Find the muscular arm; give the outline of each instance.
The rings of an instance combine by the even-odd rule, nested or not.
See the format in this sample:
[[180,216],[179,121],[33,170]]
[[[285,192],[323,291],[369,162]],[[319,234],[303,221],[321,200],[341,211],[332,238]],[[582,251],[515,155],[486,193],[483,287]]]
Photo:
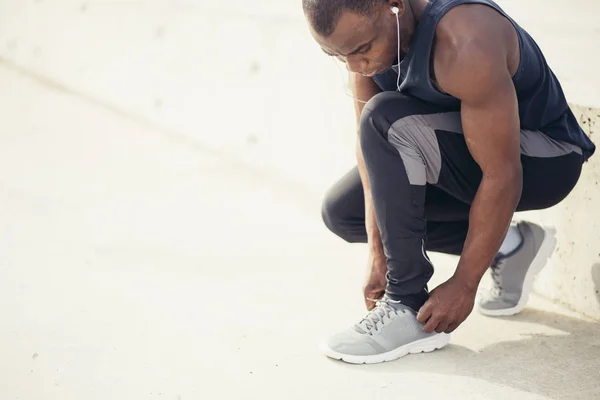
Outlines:
[[[366,227],[369,246],[372,257],[376,258],[380,265],[382,260],[385,268],[385,256],[383,252],[380,235],[376,222],[369,181],[360,144],[360,139],[356,141],[356,153],[359,172],[363,186],[365,199],[365,211]],[[350,84],[352,89],[353,97],[360,100],[367,101],[377,94],[381,91],[374,81],[370,78],[361,76],[360,74],[350,73]],[[354,100],[357,124],[358,125],[364,105],[364,103]]]
[[462,123],[466,142],[470,152],[482,171],[482,180],[471,207],[469,229],[464,248],[455,276],[470,289],[474,290],[500,247],[520,198],[522,189],[522,172],[520,158],[520,124],[517,99],[508,64],[513,45],[510,34],[503,34],[502,21],[498,21],[498,28],[479,29],[477,35],[472,35],[472,40],[465,41],[447,57],[436,60],[435,70],[438,83],[443,90],[461,100]]
[[482,179],[471,207],[468,232],[462,254],[454,276],[431,292],[430,298],[419,311],[417,318],[424,326],[425,332],[452,332],[465,320],[472,310],[477,286],[501,245],[521,195],[522,187],[522,172],[520,158],[520,125],[517,98],[510,71],[514,67],[516,39],[513,28],[490,8],[483,6],[460,6],[447,13],[449,23],[441,25],[440,41],[434,60],[434,69],[439,87],[449,94],[461,100],[461,115],[466,144],[472,156],[481,168]]

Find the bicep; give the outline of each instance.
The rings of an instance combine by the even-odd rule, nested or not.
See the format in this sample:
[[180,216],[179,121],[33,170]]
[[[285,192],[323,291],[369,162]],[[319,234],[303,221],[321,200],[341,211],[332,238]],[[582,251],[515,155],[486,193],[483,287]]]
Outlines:
[[461,55],[452,61],[447,67],[442,69],[440,83],[445,91],[461,100],[461,117],[466,142],[473,157],[487,176],[501,174],[509,168],[516,170],[520,167],[520,124],[516,91],[506,63],[506,53],[498,49],[502,46],[491,38],[489,43],[476,43],[465,48]]
[[517,169],[520,165],[520,125],[516,92],[509,75],[504,79],[499,78],[487,88],[489,92],[473,98],[468,98],[462,101],[461,116],[466,143],[473,157],[481,168],[484,175],[502,174],[509,169]]

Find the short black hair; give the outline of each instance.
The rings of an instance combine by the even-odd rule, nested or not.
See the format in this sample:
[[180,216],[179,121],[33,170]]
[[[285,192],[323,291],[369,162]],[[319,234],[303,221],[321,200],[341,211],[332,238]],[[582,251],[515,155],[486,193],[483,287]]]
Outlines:
[[386,0],[302,0],[304,13],[308,18],[312,26],[317,33],[326,37],[330,36],[334,32],[337,22],[344,11],[350,11],[361,15],[370,16],[377,5]]

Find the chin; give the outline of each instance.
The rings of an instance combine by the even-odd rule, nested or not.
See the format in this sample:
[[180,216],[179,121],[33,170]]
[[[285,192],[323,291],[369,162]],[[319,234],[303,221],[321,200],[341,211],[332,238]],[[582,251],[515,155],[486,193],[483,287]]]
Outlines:
[[390,64],[386,66],[381,68],[378,72],[378,75],[386,73],[392,70],[393,64]]

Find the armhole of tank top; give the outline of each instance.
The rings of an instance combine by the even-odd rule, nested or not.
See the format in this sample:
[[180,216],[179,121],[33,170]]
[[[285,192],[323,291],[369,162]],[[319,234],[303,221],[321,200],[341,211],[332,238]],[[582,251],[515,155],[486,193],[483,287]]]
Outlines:
[[510,19],[507,15],[503,15],[511,24],[517,36],[518,41],[519,53],[519,61],[515,72],[512,76],[513,82],[518,81],[521,75],[524,68],[526,55],[524,55],[524,43],[523,39],[522,34],[519,29],[515,22]]
[[[465,4],[480,4],[489,7],[495,11],[508,21],[513,27],[517,36],[519,49],[519,62],[516,70],[512,77],[513,82],[518,80],[525,65],[523,50],[524,46],[523,38],[518,26],[505,11],[500,9],[499,6],[491,4],[483,0],[465,0],[459,4],[455,4],[454,7],[450,7],[451,3],[447,3],[435,11],[441,14],[436,24],[436,28],[437,30],[437,25],[450,9]],[[433,12],[433,6],[429,13]],[[430,56],[431,58],[431,51]]]

